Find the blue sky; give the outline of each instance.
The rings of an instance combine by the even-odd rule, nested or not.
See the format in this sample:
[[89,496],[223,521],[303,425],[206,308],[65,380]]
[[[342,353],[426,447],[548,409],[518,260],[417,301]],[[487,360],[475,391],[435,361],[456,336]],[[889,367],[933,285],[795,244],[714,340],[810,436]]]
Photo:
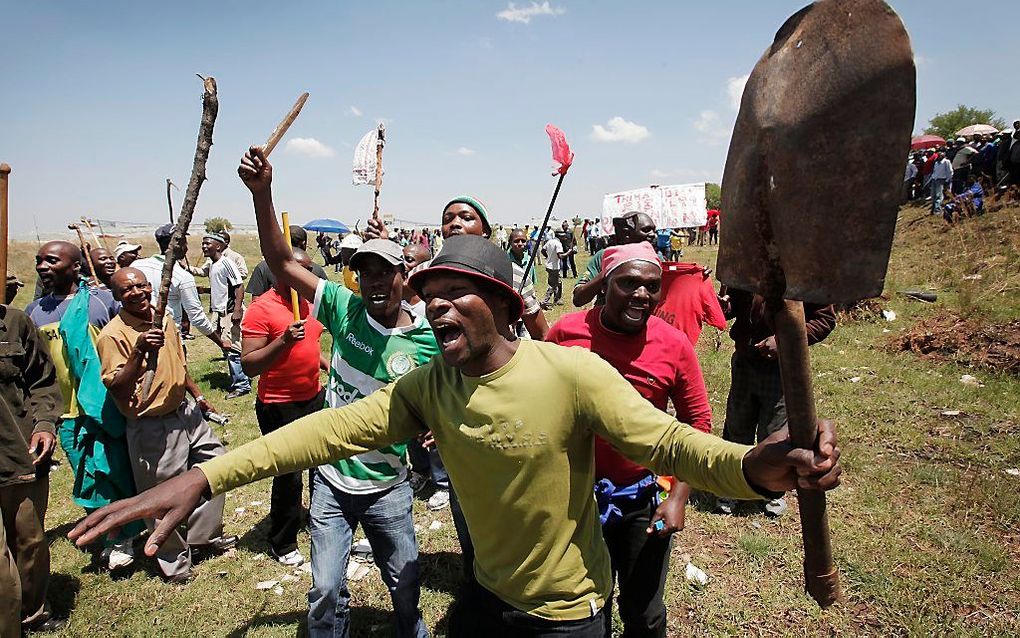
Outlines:
[[[563,128],[577,157],[556,206],[559,215],[597,213],[603,194],[651,184],[720,180],[741,83],[784,20],[804,4],[802,0],[613,3],[560,0],[509,3],[480,1],[339,3],[183,2],[164,4],[133,2],[8,3],[3,12],[5,63],[0,69],[0,159],[12,165],[10,208],[13,235],[60,228],[82,215],[159,224],[167,217],[163,182],[168,176],[183,188],[189,178],[201,108],[199,74],[216,76],[221,101],[213,148],[195,219],[224,215],[239,223],[253,222],[250,200],[234,169],[248,144],[261,143],[303,90],[312,94],[301,116],[274,155],[276,208],[290,210],[296,222],[328,215],[352,223],[371,214],[372,190],[350,185],[353,145],[381,118],[389,131],[381,209],[402,218],[435,223],[446,200],[463,192],[480,196],[498,221],[522,221],[544,213],[554,182],[545,123]],[[981,29],[956,24],[961,5],[944,1],[893,1],[910,32],[918,62],[918,131],[933,114],[961,103],[992,109],[1010,121],[1020,116],[1020,84],[1014,81],[1015,47],[991,44],[1012,42],[1015,5],[1006,1],[981,3]]]

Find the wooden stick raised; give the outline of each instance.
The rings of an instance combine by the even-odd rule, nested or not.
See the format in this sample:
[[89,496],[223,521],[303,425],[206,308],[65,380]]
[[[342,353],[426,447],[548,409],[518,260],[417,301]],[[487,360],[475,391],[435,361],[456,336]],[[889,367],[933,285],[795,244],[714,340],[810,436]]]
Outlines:
[[[300,321],[300,314],[298,294],[292,287],[290,290],[291,303],[294,320],[295,322]],[[291,246],[291,234],[289,220],[289,213],[285,211],[282,214],[282,227],[285,241],[288,246]]]
[[309,96],[309,92],[305,92],[299,97],[290,111],[272,132],[263,148],[264,155],[268,158],[279,142],[296,119],[300,113]]
[[[198,76],[204,81],[203,109],[191,176],[186,193],[164,262],[159,289],[158,302],[154,312],[153,325],[162,329],[174,266],[184,254],[185,237],[193,217],[200,189],[206,178],[205,169],[212,143],[213,131],[218,109],[218,98],[215,78]],[[147,358],[147,368],[142,382],[141,397],[143,402],[147,400],[154,376],[159,352],[154,352]]]
[[378,132],[376,154],[376,165],[374,187],[374,201],[373,218],[379,219],[379,198],[382,184],[383,168],[382,159],[385,140],[385,131],[384,124],[380,123],[378,126]]
[[74,230],[78,236],[80,245],[84,254],[92,275],[93,282],[96,288],[100,288],[101,284],[98,278],[91,256],[91,250],[86,248],[87,244],[81,230],[80,226],[76,224],[69,224],[67,228]]

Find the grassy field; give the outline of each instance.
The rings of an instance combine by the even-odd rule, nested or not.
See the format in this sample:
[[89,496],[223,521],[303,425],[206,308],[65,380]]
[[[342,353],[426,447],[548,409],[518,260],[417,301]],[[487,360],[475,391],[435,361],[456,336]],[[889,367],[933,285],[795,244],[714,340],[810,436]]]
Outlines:
[[[774,521],[754,512],[730,517],[713,514],[711,497],[698,497],[688,511],[687,529],[677,535],[667,593],[670,635],[1020,635],[1020,537],[1020,477],[1006,471],[1020,466],[1020,379],[988,369],[968,369],[952,362],[936,363],[893,348],[893,340],[920,321],[945,308],[985,323],[1018,318],[1020,210],[1008,209],[950,229],[916,209],[905,209],[901,217],[883,309],[894,310],[898,318],[890,322],[869,310],[845,318],[828,340],[812,348],[819,414],[838,421],[843,449],[844,485],[830,496],[830,521],[846,602],[822,613],[802,592],[800,539],[795,497],[789,514]],[[82,513],[70,500],[70,475],[65,463],[53,475],[48,522],[53,558],[50,596],[56,613],[70,619],[62,635],[289,636],[302,633],[310,575],[300,571],[277,592],[255,590],[259,581],[280,580],[291,571],[264,557],[270,484],[263,481],[227,495],[226,532],[242,535],[239,549],[196,566],[197,579],[184,589],[163,584],[149,561],[137,560],[135,570],[116,578],[87,569],[88,558],[62,537]],[[443,635],[461,562],[449,512],[431,513],[420,500],[414,505],[423,569],[422,611],[433,634]],[[192,373],[219,409],[233,415],[228,425],[215,428],[229,448],[257,437],[252,398],[224,401],[225,365],[210,342],[200,338],[190,344]],[[698,347],[713,407],[715,432],[722,432],[733,343],[708,328]],[[352,584],[355,636],[389,635],[389,599],[376,573]],[[34,243],[13,248],[12,269],[29,281]],[[710,574],[709,585],[696,589],[684,582],[683,567],[688,559]],[[907,288],[937,291],[937,304],[921,304],[896,293]],[[715,249],[689,248],[685,259],[714,266]],[[254,266],[258,249],[252,238],[239,237],[235,243]],[[977,376],[981,386],[960,383],[962,373]],[[308,537],[299,540],[307,556]],[[551,320],[567,307],[556,307]]]

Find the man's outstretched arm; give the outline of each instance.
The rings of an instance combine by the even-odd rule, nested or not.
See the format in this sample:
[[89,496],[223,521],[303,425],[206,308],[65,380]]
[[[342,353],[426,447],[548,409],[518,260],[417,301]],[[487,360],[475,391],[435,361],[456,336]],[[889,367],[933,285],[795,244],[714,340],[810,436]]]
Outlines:
[[689,427],[651,405],[607,363],[593,353],[577,350],[578,411],[595,432],[631,460],[662,475],[671,475],[695,488],[709,491],[721,496],[744,499],[756,499],[797,488],[829,490],[839,485],[841,469],[834,425],[827,421],[819,421],[819,435],[814,451],[793,447],[785,427],[753,447],[728,442]]
[[[425,429],[408,398],[422,395],[418,387],[402,391],[392,384],[344,408],[323,410],[295,421],[271,433],[164,482],[134,497],[117,501],[94,512],[79,523],[67,536],[79,546],[85,546],[133,521],[148,518],[161,520],[146,542],[145,553],[152,557],[173,529],[189,517],[202,500],[264,478],[293,472],[356,455],[417,436]],[[424,367],[402,378],[402,383],[410,381],[409,377],[426,372]]]
[[314,301],[315,293],[319,278],[296,262],[293,256],[293,249],[285,240],[275,214],[272,198],[271,184],[272,180],[272,167],[265,156],[261,147],[252,146],[242,158],[238,171],[240,178],[252,193],[261,248],[265,259],[270,269],[279,281],[290,287],[307,300]]

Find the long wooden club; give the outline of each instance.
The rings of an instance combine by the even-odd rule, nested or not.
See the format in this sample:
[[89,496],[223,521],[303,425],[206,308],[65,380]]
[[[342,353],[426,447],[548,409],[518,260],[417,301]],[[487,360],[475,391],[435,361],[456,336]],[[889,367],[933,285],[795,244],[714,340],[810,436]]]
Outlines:
[[[203,80],[203,109],[191,176],[186,193],[164,262],[159,289],[158,302],[154,312],[153,326],[162,328],[174,265],[184,254],[185,237],[193,217],[200,189],[206,178],[206,165],[212,144],[213,131],[218,110],[218,96],[215,78],[198,76]],[[158,352],[154,352],[148,357],[146,371],[142,381],[141,398],[144,403],[148,398],[154,376],[158,358]]]

